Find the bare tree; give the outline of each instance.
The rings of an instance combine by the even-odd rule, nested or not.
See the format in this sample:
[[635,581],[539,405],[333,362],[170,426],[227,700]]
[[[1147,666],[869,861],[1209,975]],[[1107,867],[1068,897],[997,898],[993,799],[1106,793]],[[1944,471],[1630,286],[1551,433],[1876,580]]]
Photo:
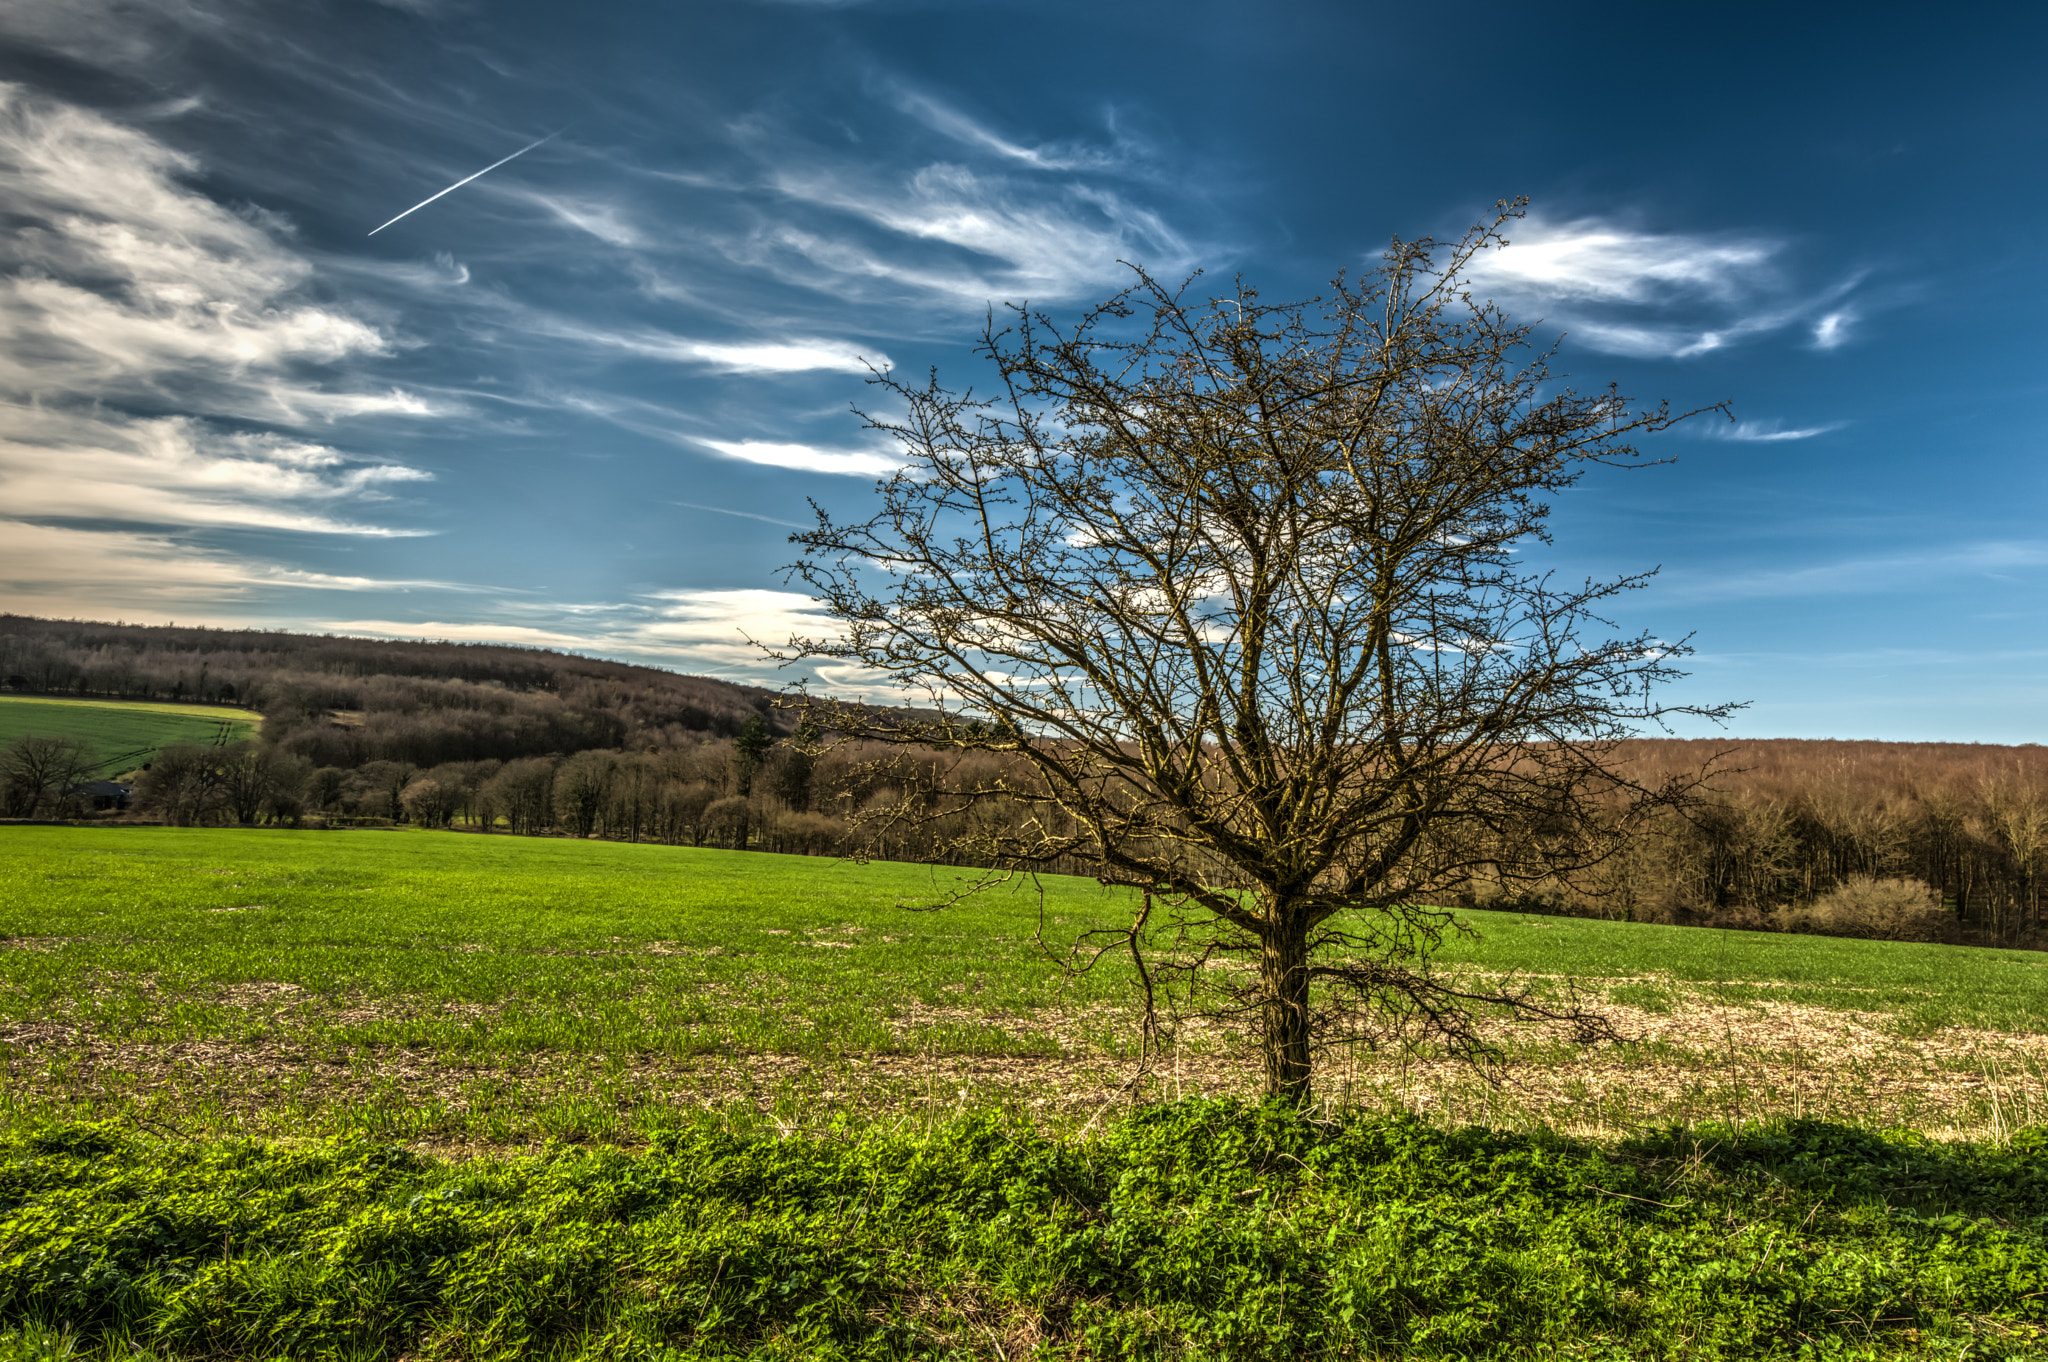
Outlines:
[[143,811],[157,814],[176,827],[204,826],[227,801],[227,786],[222,767],[222,749],[192,745],[178,745],[161,749],[144,772],[136,790],[136,806]]
[[255,824],[264,814],[294,807],[307,779],[311,764],[305,758],[282,751],[272,745],[252,740],[212,750],[213,767],[223,807],[236,824]]
[[25,733],[0,751],[0,802],[9,816],[33,818],[61,807],[72,789],[89,776],[98,764],[88,746],[79,739]]
[[1469,879],[1556,883],[1600,861],[1646,812],[1686,797],[1686,781],[1639,787],[1611,755],[1617,739],[1673,714],[1724,714],[1655,700],[1686,648],[1643,633],[1619,638],[1599,610],[1649,575],[1570,585],[1523,564],[1548,542],[1546,497],[1574,484],[1589,465],[1641,463],[1630,438],[1678,420],[1664,408],[1633,410],[1613,389],[1585,396],[1554,383],[1548,352],[1463,282],[1477,253],[1499,246],[1519,204],[1454,243],[1395,241],[1376,270],[1307,302],[1267,305],[1251,287],[1199,301],[1146,275],[1067,329],[1023,307],[990,322],[979,350],[1002,381],[993,401],[878,370],[873,380],[903,415],[865,419],[900,442],[907,466],[878,485],[881,509],[857,525],[819,515],[793,567],[841,627],[838,635],[792,639],[776,656],[853,662],[941,711],[928,721],[846,704],[824,706],[818,723],[846,737],[1009,757],[958,761],[955,778],[869,812],[870,833],[908,821],[949,828],[947,851],[1009,871],[1078,864],[1137,893],[1135,915],[1109,939],[1135,961],[1152,1019],[1160,988],[1236,979],[1232,996],[1257,1025],[1269,1093],[1308,1101],[1314,1052],[1327,1043],[1434,1036],[1471,1055],[1486,1054],[1473,1009],[1498,1003],[1603,1035],[1597,1016],[1432,967],[1451,916],[1426,906]]

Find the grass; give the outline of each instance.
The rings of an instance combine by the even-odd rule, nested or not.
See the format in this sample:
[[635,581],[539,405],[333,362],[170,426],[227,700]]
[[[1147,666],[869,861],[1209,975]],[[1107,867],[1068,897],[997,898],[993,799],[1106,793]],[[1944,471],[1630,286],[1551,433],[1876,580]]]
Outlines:
[[[1068,980],[1033,941],[1040,901],[1021,888],[922,913],[962,872],[743,853],[448,833],[13,827],[0,830],[0,1362],[18,1358],[710,1357],[2023,1358],[2048,1354],[2047,983],[2034,955],[1471,913],[1460,967],[1589,992],[1637,1039],[1588,1054],[1539,1034],[1501,1033],[1517,1060],[1500,1087],[1443,1064],[1356,1053],[1329,1056],[1313,1121],[1248,1104],[1240,1036],[1190,1028],[1153,1072],[1132,1083],[1130,984],[1117,964]],[[1056,939],[1123,906],[1099,885],[1047,880],[1046,924]]]
[[[1086,979],[1068,979],[1034,940],[1040,905],[1028,886],[999,889],[942,912],[920,912],[968,872],[683,848],[442,833],[13,828],[0,831],[0,1025],[9,1044],[0,1079],[0,1117],[101,1117],[131,1112],[190,1131],[359,1133],[463,1147],[567,1139],[634,1140],[676,1105],[734,1105],[815,1123],[833,1114],[1005,1103],[1036,1117],[1094,1113],[1130,1079],[1136,1030],[1126,966],[1113,958]],[[1992,1134],[2048,1113],[2048,971],[2040,954],[1470,913],[1480,936],[1446,952],[1466,967],[1561,987],[1560,975],[1601,1000],[1637,1041],[1589,1054],[1538,1033],[1501,1033],[1520,1061],[1497,1088],[1447,1064],[1349,1052],[1328,1057],[1323,1090],[1354,1102],[1500,1123],[1627,1131],[1673,1120],[1822,1115]],[[1190,1026],[1136,1095],[1242,1094],[1241,1037]],[[1117,914],[1122,902],[1090,881],[1047,879],[1045,909],[1052,940]]]
[[223,745],[255,736],[261,717],[253,712],[220,707],[134,701],[52,699],[20,696],[0,696],[0,747],[24,735],[81,739],[99,761],[95,774],[102,778],[123,773],[152,760],[162,748],[179,744]]
[[1321,1123],[1234,1102],[1192,1101],[1140,1110],[1083,1142],[981,1112],[918,1129],[837,1127],[807,1138],[684,1119],[637,1152],[562,1149],[454,1163],[369,1141],[173,1142],[109,1125],[75,1125],[0,1141],[0,1320],[2,1357],[827,1358],[1089,1357],[1455,1359],[2038,1358],[2048,1336],[2048,1180],[2033,1136],[2005,1148],[1944,1146],[1806,1122],[1656,1136],[1606,1147],[1550,1136],[1433,1128],[1410,1118],[1356,1115]]

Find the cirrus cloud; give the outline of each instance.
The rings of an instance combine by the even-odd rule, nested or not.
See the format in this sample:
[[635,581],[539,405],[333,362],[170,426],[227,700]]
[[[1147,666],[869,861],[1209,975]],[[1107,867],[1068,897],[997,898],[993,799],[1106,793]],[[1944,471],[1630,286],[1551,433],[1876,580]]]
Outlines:
[[[357,589],[362,584],[251,561],[190,539],[216,530],[261,530],[387,538],[421,531],[375,523],[364,510],[392,503],[394,489],[432,475],[390,459],[365,458],[291,430],[350,417],[432,414],[436,404],[402,389],[330,382],[335,366],[393,348],[378,326],[312,296],[313,266],[288,243],[289,227],[258,210],[235,211],[187,185],[199,163],[144,130],[15,85],[0,84],[0,195],[18,227],[0,240],[0,555],[14,570],[17,600],[38,597],[25,569],[61,542],[71,556],[116,558],[153,575],[147,591],[133,579],[126,596],[204,589],[231,594],[259,585]],[[72,591],[61,564],[48,560],[49,590]]]
[[1513,226],[1508,245],[1484,252],[1471,264],[1470,279],[1474,289],[1542,315],[1597,351],[1643,358],[1688,359],[1796,326],[1811,327],[1815,345],[1828,349],[1844,340],[1850,313],[1836,306],[1855,279],[1816,288],[1796,283],[1787,264],[1788,242],[1766,235],[1653,232],[1590,216],[1561,223],[1533,217]]
[[903,466],[903,458],[885,449],[851,450],[829,450],[803,444],[753,440],[729,441],[696,437],[695,442],[712,449],[727,458],[763,465],[797,470],[863,476],[883,476]]

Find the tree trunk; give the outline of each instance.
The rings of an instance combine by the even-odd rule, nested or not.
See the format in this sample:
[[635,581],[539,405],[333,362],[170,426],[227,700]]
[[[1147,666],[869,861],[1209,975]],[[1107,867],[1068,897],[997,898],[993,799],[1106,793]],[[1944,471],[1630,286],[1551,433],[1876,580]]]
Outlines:
[[1286,905],[1275,904],[1271,924],[1264,934],[1261,961],[1261,1015],[1266,1095],[1282,1098],[1298,1106],[1306,1106],[1312,1099],[1309,1023],[1309,982],[1306,920]]

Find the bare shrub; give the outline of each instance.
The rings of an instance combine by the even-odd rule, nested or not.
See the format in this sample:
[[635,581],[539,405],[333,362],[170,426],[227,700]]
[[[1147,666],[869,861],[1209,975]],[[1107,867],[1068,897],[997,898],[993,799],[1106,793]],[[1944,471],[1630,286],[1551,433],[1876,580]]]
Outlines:
[[408,818],[417,825],[435,828],[448,827],[463,801],[465,794],[459,784],[423,774],[406,785],[401,797],[402,806]]
[[735,795],[717,800],[707,806],[702,816],[702,824],[714,844],[742,850],[746,849],[753,816],[753,808],[750,800]]
[[769,841],[773,850],[791,854],[824,855],[834,854],[849,833],[848,827],[842,820],[817,813],[801,812],[781,814],[775,817],[769,826]]
[[1853,875],[1792,918],[1794,929],[1827,934],[1889,940],[1923,941],[1936,939],[1946,926],[1949,918],[1934,890],[1922,881],[1910,879],[1882,879],[1867,875]]

